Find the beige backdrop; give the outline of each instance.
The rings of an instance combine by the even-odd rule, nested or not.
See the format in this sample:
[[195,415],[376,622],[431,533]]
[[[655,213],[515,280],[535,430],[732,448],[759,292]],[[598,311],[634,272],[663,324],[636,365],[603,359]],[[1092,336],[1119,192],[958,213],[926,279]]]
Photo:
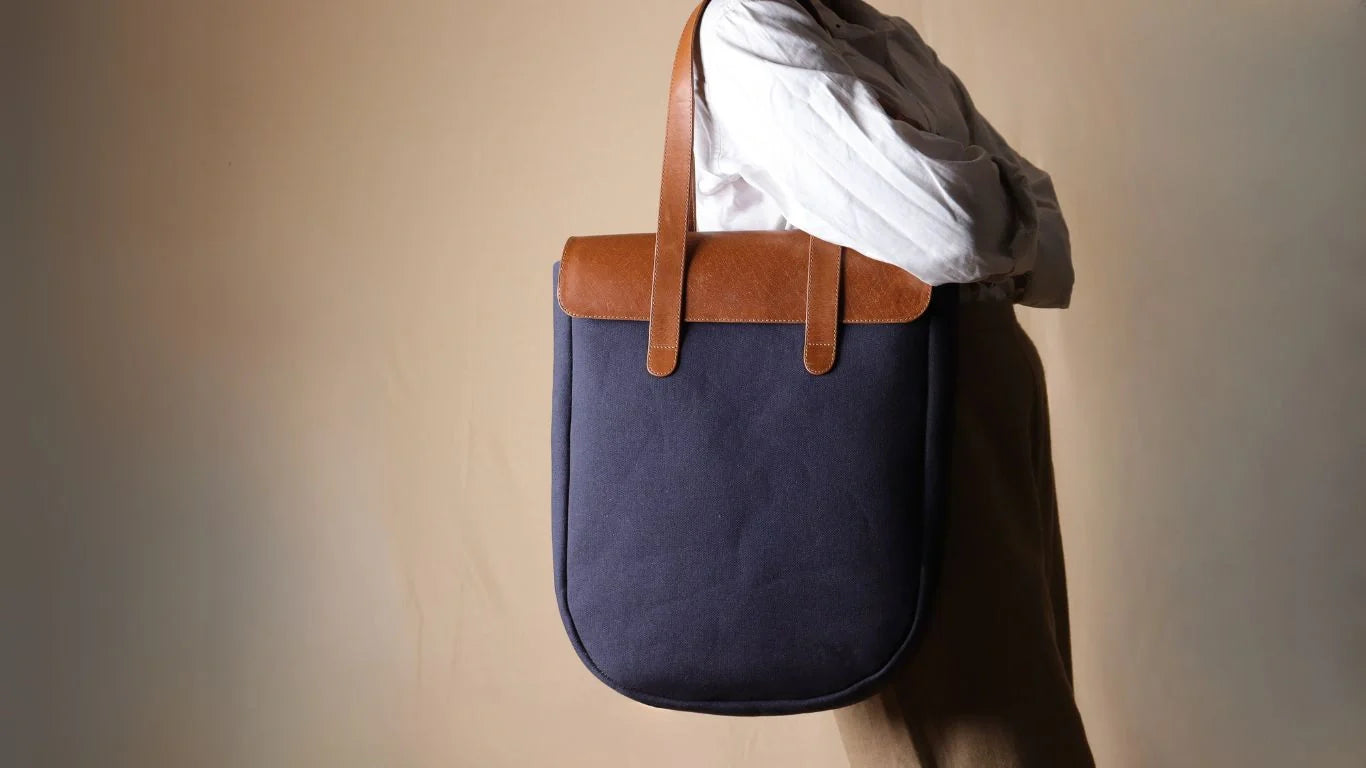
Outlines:
[[[24,766],[844,766],[832,718],[728,719],[653,711],[612,694],[580,666],[561,630],[551,590],[548,483],[551,268],[566,235],[647,230],[653,222],[669,57],[691,0],[224,2],[44,2],[10,8],[3,23],[3,253],[6,406],[4,599],[0,763]],[[1366,627],[1363,306],[1366,278],[1366,11],[1358,0],[884,1],[919,26],[1010,140],[1055,175],[1072,230],[1079,282],[1071,311],[1026,313],[1051,373],[1058,469],[1072,584],[1078,695],[1102,767],[1366,765]]]

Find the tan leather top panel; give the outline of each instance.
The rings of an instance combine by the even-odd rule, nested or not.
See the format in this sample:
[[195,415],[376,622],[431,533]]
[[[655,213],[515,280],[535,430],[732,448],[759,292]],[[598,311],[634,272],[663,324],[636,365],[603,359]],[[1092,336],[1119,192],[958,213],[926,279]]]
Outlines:
[[[690,322],[746,322],[803,323],[806,318],[807,276],[811,238],[800,230],[780,231],[740,231],[688,233],[689,254],[684,295],[684,320]],[[558,298],[563,311],[576,318],[649,320],[655,233],[571,237],[566,243],[560,267]],[[928,305],[931,287],[899,268],[873,259],[847,248],[842,259],[842,323],[906,323],[920,316]]]

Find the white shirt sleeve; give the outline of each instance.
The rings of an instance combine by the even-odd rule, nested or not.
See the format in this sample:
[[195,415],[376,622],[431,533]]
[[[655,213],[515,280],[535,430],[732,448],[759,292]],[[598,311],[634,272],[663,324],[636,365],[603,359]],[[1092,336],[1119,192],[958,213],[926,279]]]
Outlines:
[[952,70],[940,62],[939,69],[953,85],[961,109],[968,124],[972,143],[983,147],[1012,169],[1008,173],[1017,180],[1011,185],[1030,198],[1026,206],[1034,209],[1037,233],[1033,246],[1035,251],[1032,270],[1025,276],[1020,303],[1037,307],[1064,308],[1069,306],[1074,277],[1071,257],[1070,234],[1050,175],[1015,151],[982,113],[978,111],[963,83]]
[[797,5],[779,0],[717,3],[701,22],[700,43],[704,96],[715,119],[725,121],[730,159],[747,182],[772,197],[794,227],[903,268],[930,284],[966,283],[1027,273],[1034,267],[1039,215],[1025,166],[975,145],[968,145],[927,132],[886,112],[871,87],[854,75],[827,32]]

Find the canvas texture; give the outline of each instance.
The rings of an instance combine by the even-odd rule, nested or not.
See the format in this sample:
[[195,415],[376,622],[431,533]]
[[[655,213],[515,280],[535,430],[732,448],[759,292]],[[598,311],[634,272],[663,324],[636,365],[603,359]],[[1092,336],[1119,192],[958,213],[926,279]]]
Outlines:
[[838,361],[831,373],[812,376],[802,365],[803,326],[796,324],[688,323],[683,330],[678,371],[664,378],[645,370],[646,322],[572,318],[555,306],[552,453],[554,581],[565,626],[581,658],[594,674],[621,693],[654,706],[732,714],[779,714],[835,707],[868,694],[921,630],[933,581],[946,453],[948,314],[937,295],[928,312],[913,323],[842,326]]

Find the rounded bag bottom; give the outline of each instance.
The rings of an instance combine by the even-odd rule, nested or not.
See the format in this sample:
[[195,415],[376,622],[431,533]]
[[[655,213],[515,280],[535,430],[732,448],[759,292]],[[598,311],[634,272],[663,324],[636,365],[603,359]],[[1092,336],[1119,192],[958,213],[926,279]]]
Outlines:
[[736,714],[786,713],[839,706],[867,693],[907,646],[924,608],[924,579],[933,531],[933,467],[925,464],[938,401],[927,378],[931,322],[842,326],[838,363],[826,376],[812,376],[802,366],[800,325],[693,323],[685,327],[678,371],[660,379],[644,370],[645,322],[572,319],[557,308],[553,452],[555,491],[553,534],[557,592],[567,631],[582,659],[599,678],[622,693],[654,706]]

